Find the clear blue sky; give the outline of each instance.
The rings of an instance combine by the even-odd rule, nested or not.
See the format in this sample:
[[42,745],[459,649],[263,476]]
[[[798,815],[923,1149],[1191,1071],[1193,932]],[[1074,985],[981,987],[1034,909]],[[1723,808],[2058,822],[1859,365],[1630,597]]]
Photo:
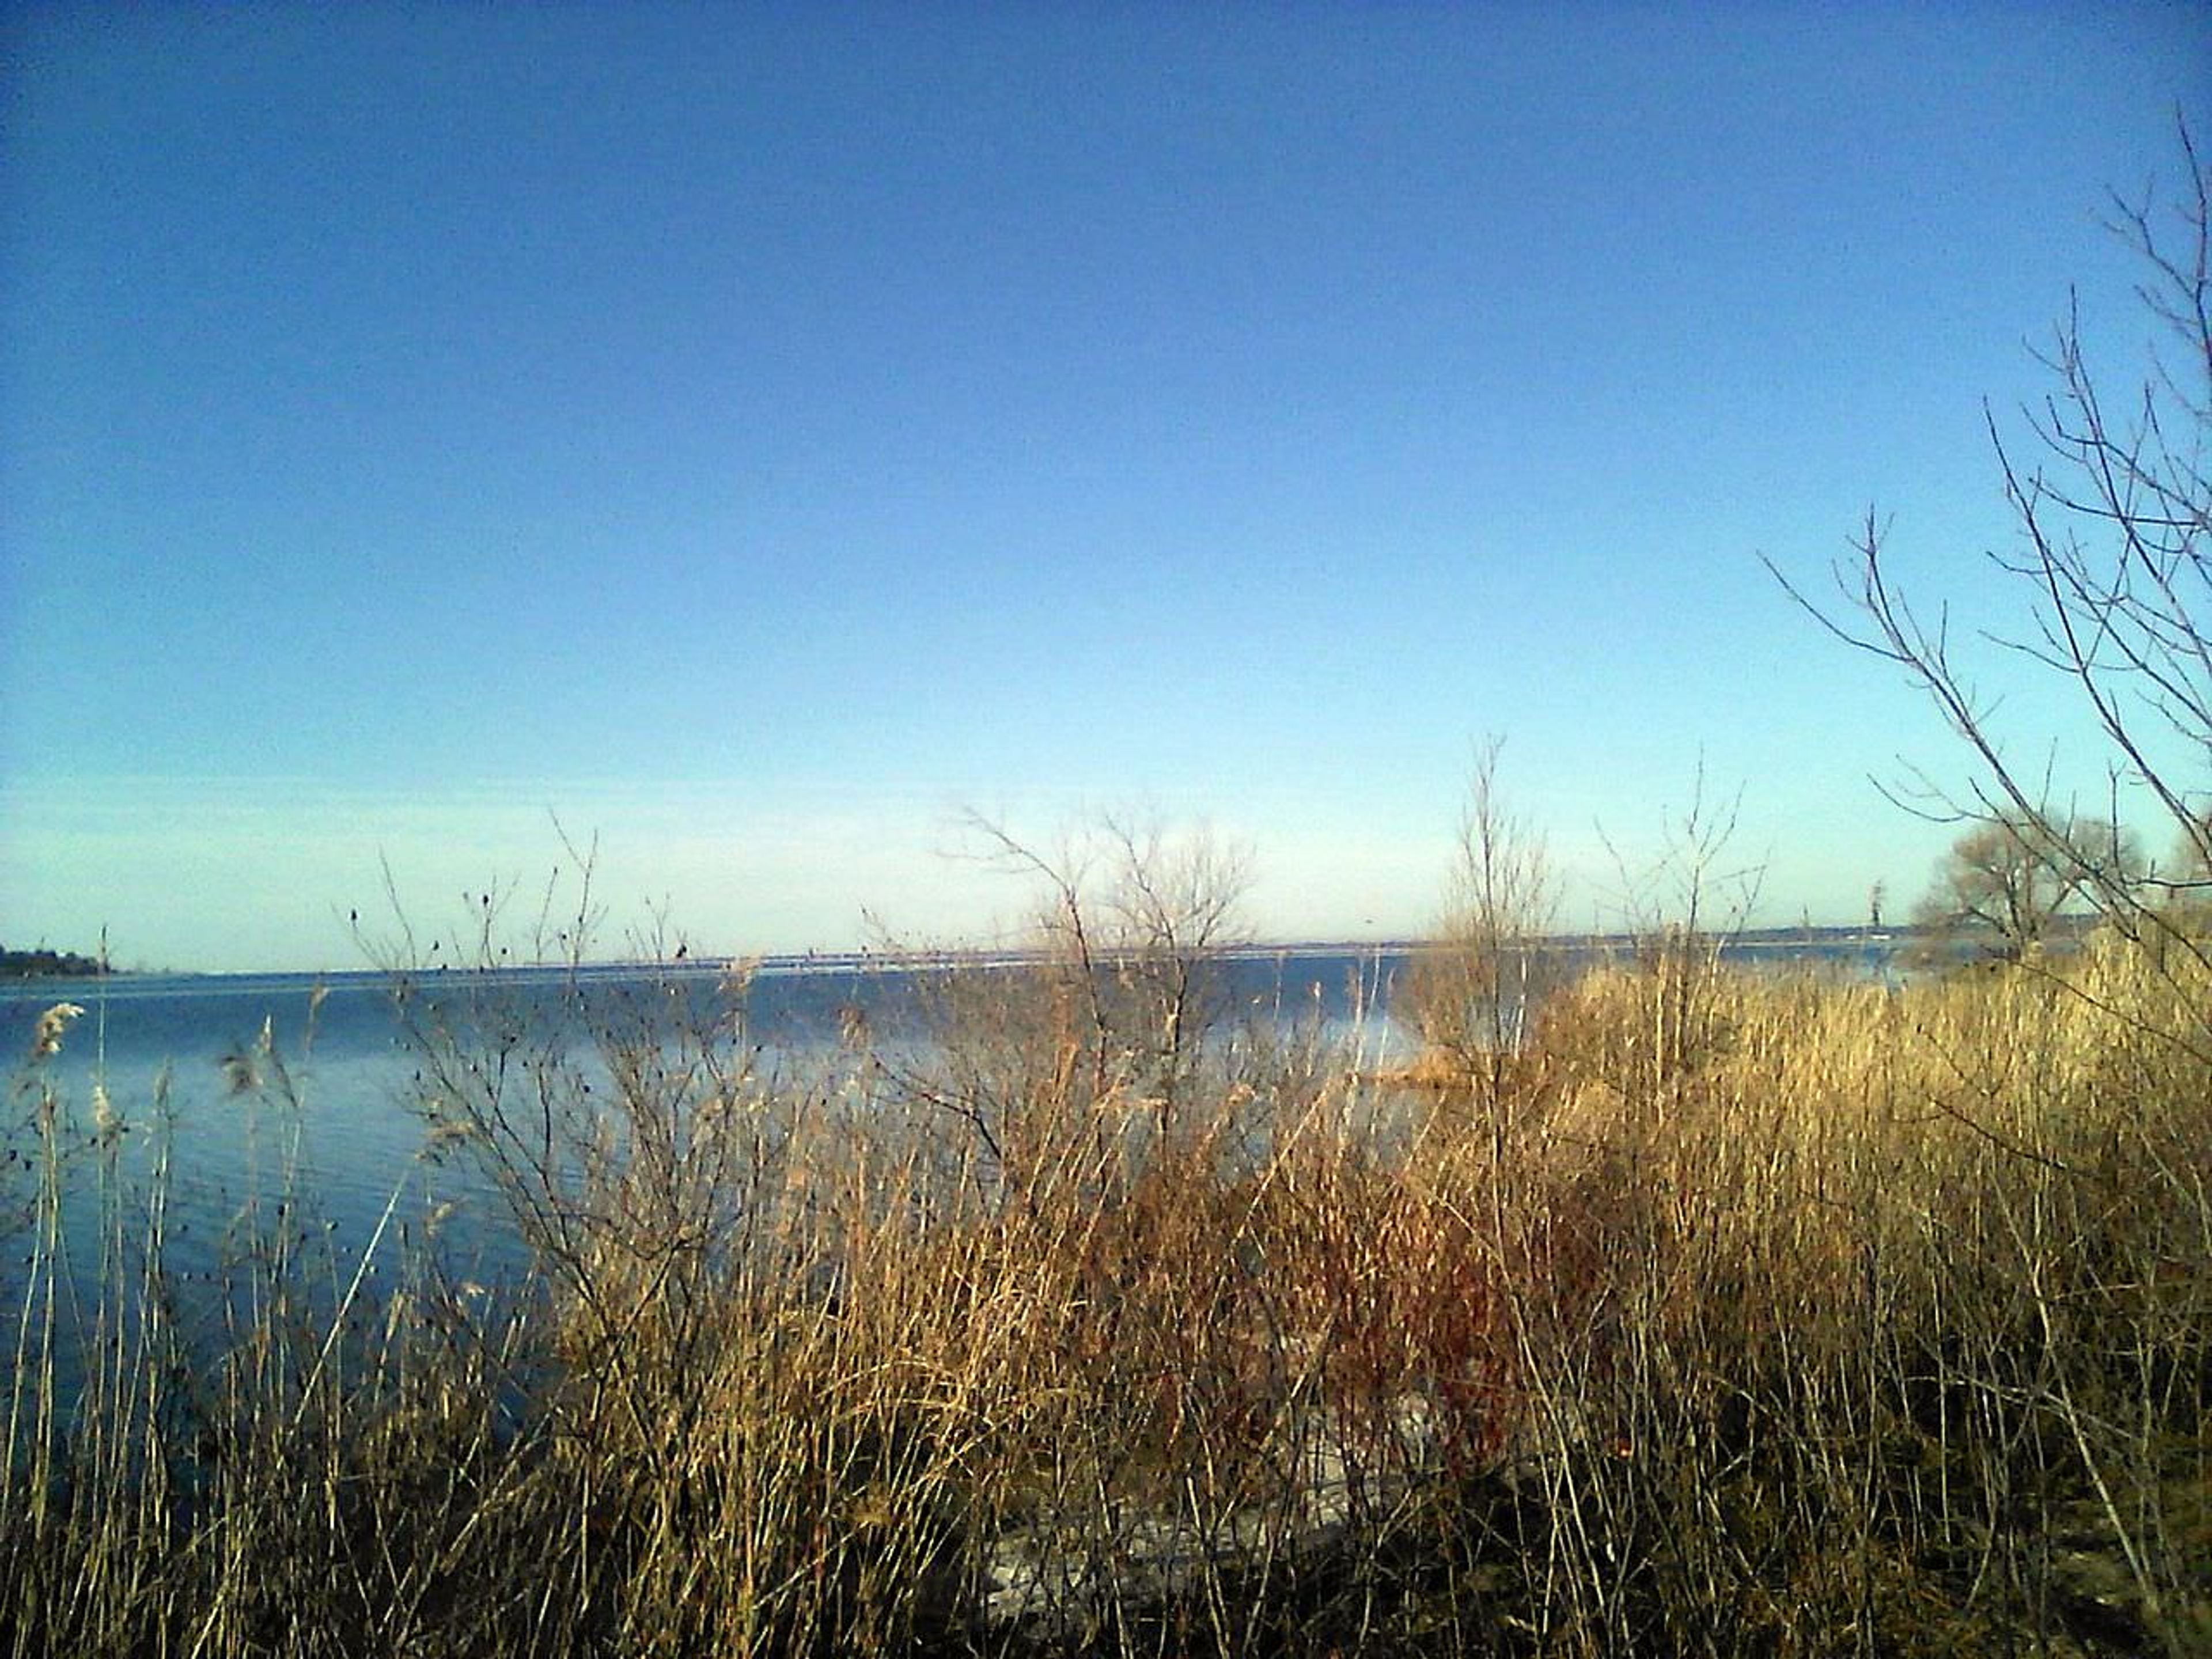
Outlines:
[[702,951],[844,947],[866,933],[969,934],[1022,909],[1020,891],[945,853],[968,807],[1040,840],[1097,807],[1203,821],[1255,852],[1254,926],[1277,938],[1419,929],[1436,907],[1473,742],[1504,732],[1507,790],[1552,839],[1572,926],[1606,919],[1620,884],[1598,831],[1638,863],[1696,775],[1742,798],[1737,851],[1764,866],[1766,919],[1857,920],[1878,878],[1905,903],[1946,836],[1887,807],[1867,780],[1904,757],[1955,775],[1957,756],[1909,691],[1795,614],[1756,556],[1815,576],[1873,504],[1894,520],[1899,569],[1922,591],[2002,612],[1979,554],[2008,535],[1982,419],[2041,391],[2029,353],[2075,288],[2116,385],[2139,380],[2150,334],[2099,213],[2105,191],[2177,178],[2176,107],[2212,143],[2212,21],[2197,5],[1745,6],[38,7],[8,13],[0,207],[0,941],[86,947],[104,924],[121,961],[209,968],[356,966],[343,915],[383,906],[380,860],[432,929],[464,888],[539,880],[561,855],[548,811],[599,843],[617,929],[660,902]]

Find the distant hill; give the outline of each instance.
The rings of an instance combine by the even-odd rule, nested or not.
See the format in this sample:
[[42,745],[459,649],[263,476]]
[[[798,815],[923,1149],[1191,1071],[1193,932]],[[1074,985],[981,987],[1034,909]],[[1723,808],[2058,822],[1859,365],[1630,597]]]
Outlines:
[[43,947],[27,951],[0,948],[0,979],[45,977],[88,977],[100,975],[107,971],[98,958]]

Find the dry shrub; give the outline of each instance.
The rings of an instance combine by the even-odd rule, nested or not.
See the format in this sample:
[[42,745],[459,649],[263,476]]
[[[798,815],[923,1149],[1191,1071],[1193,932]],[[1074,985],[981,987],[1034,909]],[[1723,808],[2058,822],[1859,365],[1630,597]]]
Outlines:
[[[1154,1026],[1061,972],[961,969],[932,987],[931,1040],[855,1038],[816,1075],[755,1075],[735,1023],[601,1018],[596,1058],[480,1014],[422,1034],[447,1150],[486,1159],[537,1266],[504,1303],[477,1297],[425,1262],[335,1347],[307,1256],[262,1252],[262,1310],[185,1395],[167,1380],[198,1361],[149,1337],[109,1368],[97,1419],[50,1438],[43,1480],[12,1480],[4,1567],[20,1650],[680,1652],[1184,1651],[1830,1652],[2189,1647],[2204,1635],[2212,1155],[2204,1062],[2176,1033],[2205,988],[2101,939],[2078,958],[1888,989],[1832,977],[1742,975],[1679,955],[1595,973],[1547,1003],[1494,1102],[1379,1086],[1316,1039],[1215,1040],[1185,1031],[1170,1114]],[[527,1086],[489,1093],[488,1036]]]
[[[2177,1033],[2199,988],[2152,970],[2124,942],[2100,939],[2076,962],[1917,984],[1902,992],[1816,977],[1719,975],[1685,999],[1680,983],[1644,970],[1598,974],[1547,1009],[1534,1041],[1567,1084],[1544,1141],[1498,1168],[1523,1237],[1547,1242],[1507,1283],[1521,1331],[1539,1464],[1570,1522],[1546,1536],[1576,1547],[1559,1643],[1581,1650],[1833,1650],[1981,1641],[1996,1627],[2063,1643],[2097,1626],[2179,1650],[2203,1632],[2207,1583],[2184,1494],[2202,1480],[2206,1390],[2207,1068]],[[2089,1557],[2110,1571],[2101,1590],[2084,1589]],[[2058,1528],[2094,1543],[2054,1547]]]

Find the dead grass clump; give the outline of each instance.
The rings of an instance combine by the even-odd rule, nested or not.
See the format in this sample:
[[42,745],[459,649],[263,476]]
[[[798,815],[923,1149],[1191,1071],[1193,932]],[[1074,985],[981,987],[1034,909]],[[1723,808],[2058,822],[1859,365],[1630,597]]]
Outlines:
[[[1547,1537],[1575,1545],[1587,1620],[1575,1643],[1595,1651],[1742,1642],[1815,1651],[1930,1644],[2001,1627],[2068,1641],[2101,1620],[2146,1643],[2185,1645],[2206,1600],[2203,1565],[2174,1547],[2190,1530],[2171,1501],[2175,1460],[2202,1473],[2208,1130],[2200,1109],[2208,1076],[2193,1053],[2157,1034],[2185,1030],[2190,988],[2118,965],[2105,941],[2079,963],[1886,991],[1814,980],[1728,975],[1697,994],[1708,1018],[1693,1069],[1669,1073],[1664,1033],[1680,988],[1633,972],[1602,975],[1547,1012],[1536,1035],[1577,1085],[1511,1182],[1531,1236],[1573,1238],[1595,1288],[1570,1304],[1560,1287],[1575,1275],[1509,1276],[1542,1467],[1572,1522]],[[2090,1608],[2051,1553],[2051,1528],[2083,1504],[2101,1515],[2100,1546],[2126,1585],[2124,1613]],[[1632,1571],[1622,1541],[1642,1536],[1655,1552]],[[1566,1178],[1577,1158],[1598,1185]]]
[[[757,1074],[734,1011],[670,1000],[545,1015],[412,1004],[440,1155],[476,1158],[532,1255],[526,1279],[487,1296],[422,1257],[394,1261],[373,1298],[351,1264],[307,1247],[301,1192],[240,1233],[230,1322],[208,1346],[185,1340],[164,1265],[158,1192],[112,1194],[100,1312],[68,1317],[56,1174],[30,1200],[34,1279],[20,1310],[0,1568],[15,1650],[263,1652],[1762,1652],[2189,1650],[2206,1636],[2212,1140],[2187,1013],[2204,989],[2101,939],[2075,960],[1906,988],[1723,972],[1708,957],[1609,969],[1541,1007],[1515,1087],[1491,1098],[1389,1090],[1310,1042],[1176,1035],[1170,1105],[1157,1025],[1067,973],[974,969],[932,990],[941,1022],[876,1048],[860,1034],[813,1073]],[[75,1154],[57,1097],[48,1169]],[[252,1086],[289,1078],[273,1043]]]

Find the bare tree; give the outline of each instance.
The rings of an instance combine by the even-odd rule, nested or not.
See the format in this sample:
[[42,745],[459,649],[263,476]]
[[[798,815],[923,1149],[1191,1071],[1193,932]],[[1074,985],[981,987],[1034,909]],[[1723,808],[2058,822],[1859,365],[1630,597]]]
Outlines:
[[1046,852],[992,819],[971,813],[965,826],[978,857],[1037,886],[1035,920],[1015,962],[957,964],[920,985],[932,1041],[923,1055],[876,1060],[900,1097],[965,1124],[1001,1186],[1036,1201],[1047,1184],[1070,1179],[1100,1194],[1114,1189],[1132,1158],[1182,1136],[1184,1109],[1209,1052],[1205,1039],[1229,1012],[1223,953],[1243,940],[1238,913],[1249,881],[1247,855],[1200,829],[1178,835],[1105,817]]
[[1493,1106],[1498,1103],[1531,1009],[1547,988],[1555,963],[1542,945],[1556,914],[1557,887],[1542,838],[1512,811],[1499,789],[1498,774],[1503,739],[1492,738],[1476,753],[1458,836],[1446,908],[1436,941],[1414,960],[1407,994],[1412,1022],[1427,1048],[1441,1055]]
[[2038,822],[2003,813],[1966,826],[1937,864],[1930,889],[1915,909],[1917,925],[1947,939],[1986,939],[1997,955],[2017,961],[2044,943],[2069,908],[2077,906],[2087,882],[2081,871],[2089,857],[2115,881],[2140,882],[2141,861],[2131,836],[2120,826],[2091,822]]
[[[1990,709],[1954,652],[1948,607],[1929,617],[1891,586],[1882,526],[1871,512],[1836,575],[1840,607],[1814,603],[1768,562],[1786,590],[1832,634],[1895,665],[1928,695],[1979,763],[1966,792],[1941,789],[1920,776],[1902,795],[1905,805],[1933,816],[2010,830],[2069,892],[2080,894],[2131,937],[2151,934],[2212,963],[2173,896],[2212,862],[2212,178],[2185,125],[2179,136],[2186,171],[2177,204],[2112,197],[2107,225],[2143,262],[2138,295],[2164,338],[2139,389],[2113,400],[2086,358],[2077,301],[2037,355],[2055,383],[2041,403],[2022,410],[2027,441],[2008,437],[1992,412],[1985,419],[2020,537],[2014,550],[1989,555],[1995,568],[2028,594],[2033,619],[2024,636],[1991,640],[2070,685],[2106,760],[2106,808],[2093,815],[2051,802],[2046,783],[2003,748]],[[2183,849],[2178,875],[2149,876],[2123,856],[2122,812],[2134,801],[2169,820]]]

